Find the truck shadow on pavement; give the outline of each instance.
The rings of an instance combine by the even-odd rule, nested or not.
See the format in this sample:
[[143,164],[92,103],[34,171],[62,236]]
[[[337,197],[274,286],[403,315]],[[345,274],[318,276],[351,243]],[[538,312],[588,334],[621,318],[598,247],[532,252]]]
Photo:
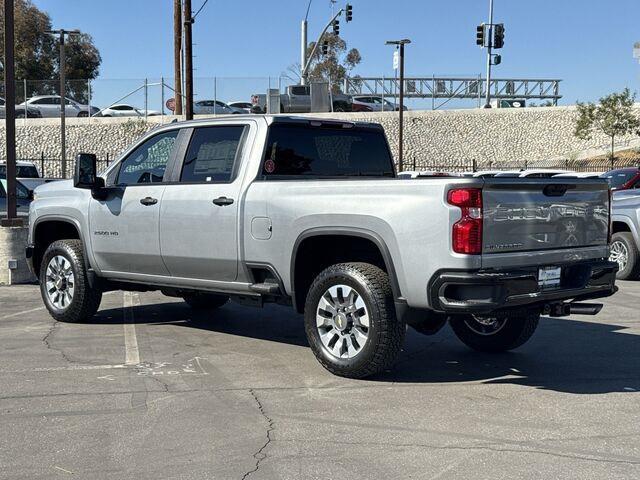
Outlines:
[[[511,384],[576,394],[596,394],[614,392],[640,392],[640,335],[624,332],[630,327],[587,321],[548,318],[544,317],[531,340],[516,351],[499,354],[486,354],[471,351],[457,339],[448,326],[433,336],[424,336],[408,328],[404,348],[392,370],[372,378],[367,381],[407,383],[444,383],[477,382],[485,384]],[[197,312],[180,302],[169,302],[132,307],[135,324],[169,324],[224,334],[300,346],[308,346],[301,316],[284,307],[269,305],[262,309],[253,309],[229,304],[214,312]],[[92,323],[112,324],[123,323],[123,310],[119,308],[99,311]],[[300,350],[300,355],[312,355],[311,351]]]

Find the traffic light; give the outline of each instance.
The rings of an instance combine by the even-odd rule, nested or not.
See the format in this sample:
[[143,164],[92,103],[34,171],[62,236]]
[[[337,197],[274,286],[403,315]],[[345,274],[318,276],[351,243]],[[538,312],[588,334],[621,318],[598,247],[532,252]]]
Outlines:
[[340,29],[339,20],[334,20],[333,23],[333,31],[334,35],[339,36],[340,32]]
[[353,15],[353,9],[352,5],[348,4],[346,4],[345,12],[345,16],[346,22],[348,22],[352,21]]
[[495,67],[495,65],[499,65],[501,62],[501,55],[497,54],[495,55],[493,55],[493,61],[492,63]]
[[503,24],[495,24],[493,30],[494,34],[493,43],[493,47],[497,49],[502,48],[504,45],[504,34],[505,30]]
[[476,33],[476,44],[480,46],[484,47],[485,43],[485,26],[486,25],[482,24],[477,26]]
[[329,52],[329,42],[326,40],[325,40],[322,45],[322,53],[323,55],[327,55]]

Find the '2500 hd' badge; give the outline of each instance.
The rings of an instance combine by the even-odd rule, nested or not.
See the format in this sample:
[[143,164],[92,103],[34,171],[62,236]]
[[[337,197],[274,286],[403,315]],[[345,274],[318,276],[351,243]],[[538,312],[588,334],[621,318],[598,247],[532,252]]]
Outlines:
[[116,231],[96,231],[95,230],[94,235],[99,236],[117,236],[120,234]]

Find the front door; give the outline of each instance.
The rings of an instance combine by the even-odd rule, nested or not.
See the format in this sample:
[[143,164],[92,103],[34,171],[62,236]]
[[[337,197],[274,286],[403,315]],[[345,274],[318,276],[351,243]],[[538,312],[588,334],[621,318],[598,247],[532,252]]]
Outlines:
[[243,142],[249,126],[236,124],[194,128],[179,177],[179,182],[167,185],[163,198],[160,215],[160,245],[164,262],[172,277],[206,280],[235,281],[238,273],[238,217],[241,183],[237,170]]
[[167,275],[168,272],[162,261],[160,251],[159,230],[160,208],[166,187],[163,182],[166,167],[173,153],[178,130],[171,130],[149,138],[124,158],[118,167],[119,171],[114,185],[108,186],[106,199],[91,199],[89,223],[92,248],[98,268],[104,272],[115,272],[156,275]]

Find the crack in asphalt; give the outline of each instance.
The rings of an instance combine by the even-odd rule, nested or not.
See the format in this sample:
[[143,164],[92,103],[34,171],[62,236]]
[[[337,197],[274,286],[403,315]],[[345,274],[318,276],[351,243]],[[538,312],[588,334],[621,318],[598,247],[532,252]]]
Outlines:
[[55,319],[46,335],[42,338],[42,342],[46,345],[47,349],[55,351],[59,353],[66,362],[72,364],[76,362],[69,357],[62,349],[54,347],[52,344],[52,337],[57,330],[60,322]]
[[274,431],[275,427],[273,419],[266,414],[262,403],[253,389],[249,389],[249,392],[254,399],[258,407],[260,414],[267,420],[266,441],[259,450],[258,450],[252,455],[256,461],[254,469],[247,472],[242,476],[242,480],[244,480],[259,470],[261,462],[267,458],[267,455],[264,451],[272,441],[271,433]]

